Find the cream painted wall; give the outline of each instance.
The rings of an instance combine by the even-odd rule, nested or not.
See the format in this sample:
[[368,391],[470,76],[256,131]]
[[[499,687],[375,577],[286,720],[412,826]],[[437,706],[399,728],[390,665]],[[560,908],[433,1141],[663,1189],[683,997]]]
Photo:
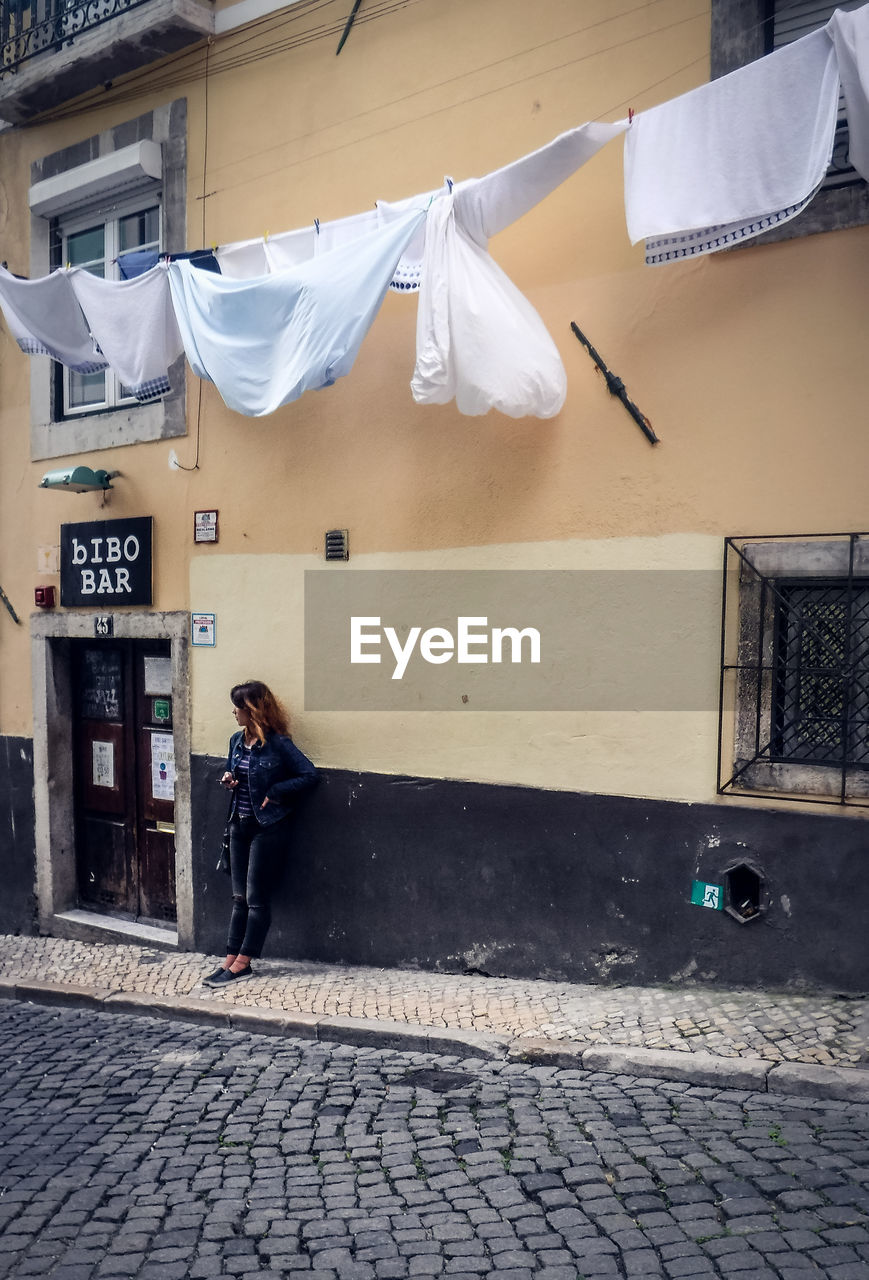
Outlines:
[[[697,574],[698,607],[708,626],[696,638],[697,660],[708,673],[708,712],[476,712],[469,708],[442,712],[306,712],[304,673],[304,571],[324,569],[322,558],[311,556],[213,554],[195,558],[191,565],[191,608],[216,613],[216,646],[192,649],[193,750],[220,756],[234,727],[228,693],[233,684],[252,678],[265,680],[288,704],[297,741],[319,763],[337,768],[537,786],[543,788],[696,800],[714,800],[717,739],[717,697],[721,547],[718,538],[677,536],[519,544],[424,552],[352,556],[354,571],[460,569],[706,570]],[[658,657],[665,668],[670,659],[664,650]]]
[[[88,464],[122,472],[105,509],[97,496],[39,492],[44,465],[27,460],[27,362],[1,328],[0,581],[24,617],[36,583],[59,581],[36,568],[36,548],[57,545],[61,521],[155,515],[155,609],[215,609],[220,616],[218,648],[194,653],[195,751],[220,752],[230,727],[226,691],[252,667],[301,706],[298,601],[303,567],[322,564],[322,533],[333,526],[351,529],[352,568],[507,564],[576,567],[613,553],[635,568],[657,562],[718,567],[724,535],[866,529],[865,335],[869,228],[750,248],[668,268],[647,269],[624,228],[621,143],[610,145],[528,216],[493,240],[492,253],[540,311],[562,352],[568,375],[567,405],[555,421],[463,418],[450,406],[421,408],[411,398],[416,302],[389,296],[350,377],[263,420],[246,420],[226,410],[214,388],[188,376],[188,438],[88,454]],[[609,0],[537,0],[531,22],[526,0],[420,0],[356,25],[339,59],[332,38],[297,41],[308,26],[340,22],[348,6],[333,0],[313,17],[296,5],[215,40],[209,48],[200,47],[74,105],[66,118],[0,134],[0,254],[23,273],[29,260],[27,193],[30,161],[181,96],[188,101],[188,248],[251,236],[368,209],[376,197],[396,198],[507,163],[587,118],[617,119],[700,84],[708,77],[709,7],[688,14],[681,0],[615,5]],[[300,740],[325,764],[426,774],[446,767],[494,781],[700,799],[713,799],[715,718],[590,718],[436,714],[368,717],[299,716]],[[0,610],[0,731],[30,733],[28,636]],[[614,399],[569,330],[572,319],[587,333],[662,437],[654,450]],[[193,547],[193,511],[220,509],[220,544]],[[274,650],[273,608],[296,655],[286,662]],[[263,601],[276,572],[283,586],[267,607]],[[184,465],[198,470],[171,471],[172,447]]]

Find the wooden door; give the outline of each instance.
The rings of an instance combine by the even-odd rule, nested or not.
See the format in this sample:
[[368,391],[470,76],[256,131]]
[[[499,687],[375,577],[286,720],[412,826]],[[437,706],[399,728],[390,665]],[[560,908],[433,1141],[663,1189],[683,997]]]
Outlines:
[[175,920],[174,802],[175,778],[170,647],[168,641],[161,644],[136,642],[133,653],[134,707],[136,730],[137,828],[139,916],[156,920]]
[[74,718],[75,838],[79,893],[82,906],[135,919],[162,921],[175,919],[174,866],[174,766],[169,643],[109,640],[74,641],[72,669]]

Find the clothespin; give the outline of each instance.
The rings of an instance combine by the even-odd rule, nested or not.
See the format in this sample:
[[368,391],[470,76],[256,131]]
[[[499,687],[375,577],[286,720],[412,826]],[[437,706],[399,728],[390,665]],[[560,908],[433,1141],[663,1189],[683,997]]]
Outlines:
[[268,242],[270,234],[268,230],[266,230],[263,238],[266,243]]
[[445,180],[448,186],[448,190],[451,195],[453,188],[453,179],[447,176]]
[[635,113],[634,108],[628,108],[628,121],[629,125],[632,124]]
[[314,219],[314,224],[317,236],[321,235],[320,234],[320,220],[317,218]]

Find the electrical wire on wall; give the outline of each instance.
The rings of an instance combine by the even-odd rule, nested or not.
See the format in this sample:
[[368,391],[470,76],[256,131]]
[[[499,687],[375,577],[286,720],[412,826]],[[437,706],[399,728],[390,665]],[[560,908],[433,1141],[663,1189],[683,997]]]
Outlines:
[[[343,10],[341,18],[281,36],[283,32],[304,18],[328,8],[335,0],[309,0],[277,15],[269,15],[245,26],[244,33],[222,35],[215,53],[216,65],[206,57],[203,68],[189,65],[202,57],[200,48],[183,51],[164,61],[164,74],[155,76],[148,67],[126,77],[122,86],[111,91],[114,104],[138,98],[145,89],[149,92],[164,90],[270,59],[278,54],[333,37],[347,26]],[[655,7],[665,0],[649,0],[542,43],[526,47],[494,61],[379,105],[367,112],[354,113],[354,121],[362,115],[400,105],[421,94],[435,91],[545,48]],[[706,5],[691,15],[539,71],[469,97],[403,122],[410,125],[446,109],[454,108],[604,54],[621,50],[627,45],[659,36],[687,23],[708,18]],[[375,0],[354,21],[360,26],[427,0]],[[42,114],[34,125],[83,114],[105,104],[105,91],[72,109],[64,108]],[[626,102],[635,100],[707,59],[706,52],[646,87],[635,90]],[[264,47],[240,52],[263,37],[269,41]],[[756,31],[773,20],[767,16],[748,30]],[[595,113],[595,119],[610,113],[613,108]],[[346,121],[336,121],[327,128],[338,127]],[[284,139],[279,146],[298,139]]]
[[[227,33],[217,38],[217,63],[208,69],[211,76],[259,62],[318,41],[330,39],[342,32],[346,21],[342,18],[281,38],[279,32],[305,16],[334,4],[336,0],[314,0],[298,14],[295,7],[289,14],[271,15],[247,24],[243,33]],[[200,47],[184,50],[163,60],[160,73],[155,74],[148,66],[127,75],[122,85],[110,88],[113,104],[137,99],[144,91],[165,90],[193,83],[204,76],[204,70],[195,66],[201,55]],[[25,128],[87,113],[105,105],[107,89],[96,89],[75,107],[62,107],[41,114],[38,121],[28,122],[13,127]],[[426,0],[375,0],[370,10],[356,20],[360,26]],[[238,54],[237,50],[260,39],[269,41],[263,47]]]
[[[207,217],[208,132],[209,124],[209,102],[208,98],[209,86],[208,69],[209,55],[212,41],[209,37],[205,47],[203,99],[203,148],[202,191],[199,198],[202,206],[201,227],[201,244],[206,245]],[[198,377],[197,398],[195,459],[192,466],[186,466],[175,458],[172,468],[189,472],[199,470],[201,436],[202,398],[202,379]]]

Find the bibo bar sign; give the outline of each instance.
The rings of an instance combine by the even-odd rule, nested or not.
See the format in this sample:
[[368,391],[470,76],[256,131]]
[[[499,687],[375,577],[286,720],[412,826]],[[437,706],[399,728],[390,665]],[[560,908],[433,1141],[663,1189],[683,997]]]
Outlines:
[[135,518],[61,525],[60,545],[61,605],[69,607],[84,606],[103,609],[107,606],[150,605],[152,600],[152,517]]

